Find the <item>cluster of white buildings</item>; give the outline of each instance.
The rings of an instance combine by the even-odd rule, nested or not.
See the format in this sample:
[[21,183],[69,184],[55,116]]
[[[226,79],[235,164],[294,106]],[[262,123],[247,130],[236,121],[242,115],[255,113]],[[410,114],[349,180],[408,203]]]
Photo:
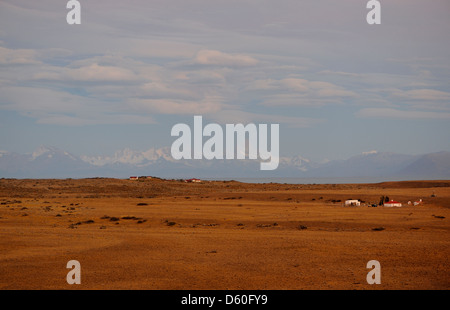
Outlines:
[[192,179],[188,179],[183,182],[190,183],[199,183],[203,182],[199,179],[193,178]]
[[150,176],[130,176],[129,179],[131,180],[146,179],[151,179],[154,177]]
[[[383,206],[386,207],[402,207],[402,203],[397,201],[391,200],[389,201],[384,203]],[[346,200],[345,202],[345,206],[359,206],[361,205],[361,201],[359,200]],[[419,199],[419,200],[412,203],[411,201],[408,201],[408,205],[414,204],[412,205],[416,206],[422,204],[422,199]]]
[[358,200],[346,200],[345,202],[345,206],[360,206],[361,202]]
[[[130,176],[129,179],[130,180],[148,179],[151,179],[155,177],[150,176]],[[200,183],[203,181],[201,180],[196,178],[193,178],[189,179],[185,179],[184,182],[189,183]]]
[[386,207],[402,207],[402,203],[392,200],[391,201],[385,202],[383,206]]

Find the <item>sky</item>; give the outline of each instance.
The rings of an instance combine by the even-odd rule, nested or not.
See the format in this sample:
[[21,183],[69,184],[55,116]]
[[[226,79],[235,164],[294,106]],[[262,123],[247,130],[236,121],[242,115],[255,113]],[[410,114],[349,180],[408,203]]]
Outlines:
[[68,25],[66,0],[0,0],[0,150],[29,153],[42,144],[54,146],[78,155],[108,155],[125,148],[141,151],[170,146],[175,139],[169,134],[176,123],[193,124],[193,115],[203,115],[203,123],[236,124],[280,124],[280,156],[299,155],[317,161],[345,159],[357,154],[371,151],[419,154],[450,150],[450,2],[446,0],[415,0],[381,1],[381,25],[368,25],[366,0],[227,0],[139,0],[123,1],[111,0],[81,1],[81,25]]

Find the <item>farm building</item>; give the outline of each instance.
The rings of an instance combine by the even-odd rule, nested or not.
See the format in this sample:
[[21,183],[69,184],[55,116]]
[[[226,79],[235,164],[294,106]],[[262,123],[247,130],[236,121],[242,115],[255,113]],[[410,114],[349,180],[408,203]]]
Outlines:
[[132,180],[137,180],[140,178],[136,176],[130,176],[129,179]]
[[192,178],[193,179],[189,179],[185,180],[185,182],[192,183],[200,183],[201,181],[200,179]]
[[345,206],[360,206],[360,201],[358,200],[346,200],[345,202]]
[[423,200],[422,202],[422,199],[421,199],[417,201],[414,201],[413,203],[410,201],[408,201],[408,205],[414,204],[412,205],[416,206],[422,204]]
[[391,201],[384,203],[384,207],[402,207],[402,204],[399,202],[392,200]]

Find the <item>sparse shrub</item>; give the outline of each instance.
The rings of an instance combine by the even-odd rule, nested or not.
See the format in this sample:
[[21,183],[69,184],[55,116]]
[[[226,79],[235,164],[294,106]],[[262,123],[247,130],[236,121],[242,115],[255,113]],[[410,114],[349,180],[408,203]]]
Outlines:
[[372,229],[374,231],[382,231],[386,229],[383,227],[377,227]]

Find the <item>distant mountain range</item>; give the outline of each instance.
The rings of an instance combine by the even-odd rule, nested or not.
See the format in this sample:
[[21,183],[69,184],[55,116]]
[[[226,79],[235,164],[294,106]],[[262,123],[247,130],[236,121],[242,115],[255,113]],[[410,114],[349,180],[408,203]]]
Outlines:
[[278,169],[271,171],[260,171],[258,160],[173,160],[169,148],[152,149],[142,152],[125,149],[117,152],[111,156],[76,156],[54,147],[41,146],[30,154],[20,154],[12,152],[0,151],[0,177],[7,178],[66,178],[107,177],[126,178],[132,175],[141,176],[146,175],[167,178],[192,178],[190,177],[221,179],[240,178],[353,178],[383,178],[390,179],[395,178],[408,180],[415,179],[450,179],[450,152],[442,152],[419,155],[410,155],[382,152],[369,152],[354,156],[346,160],[317,163],[300,156],[286,157],[281,157]]

